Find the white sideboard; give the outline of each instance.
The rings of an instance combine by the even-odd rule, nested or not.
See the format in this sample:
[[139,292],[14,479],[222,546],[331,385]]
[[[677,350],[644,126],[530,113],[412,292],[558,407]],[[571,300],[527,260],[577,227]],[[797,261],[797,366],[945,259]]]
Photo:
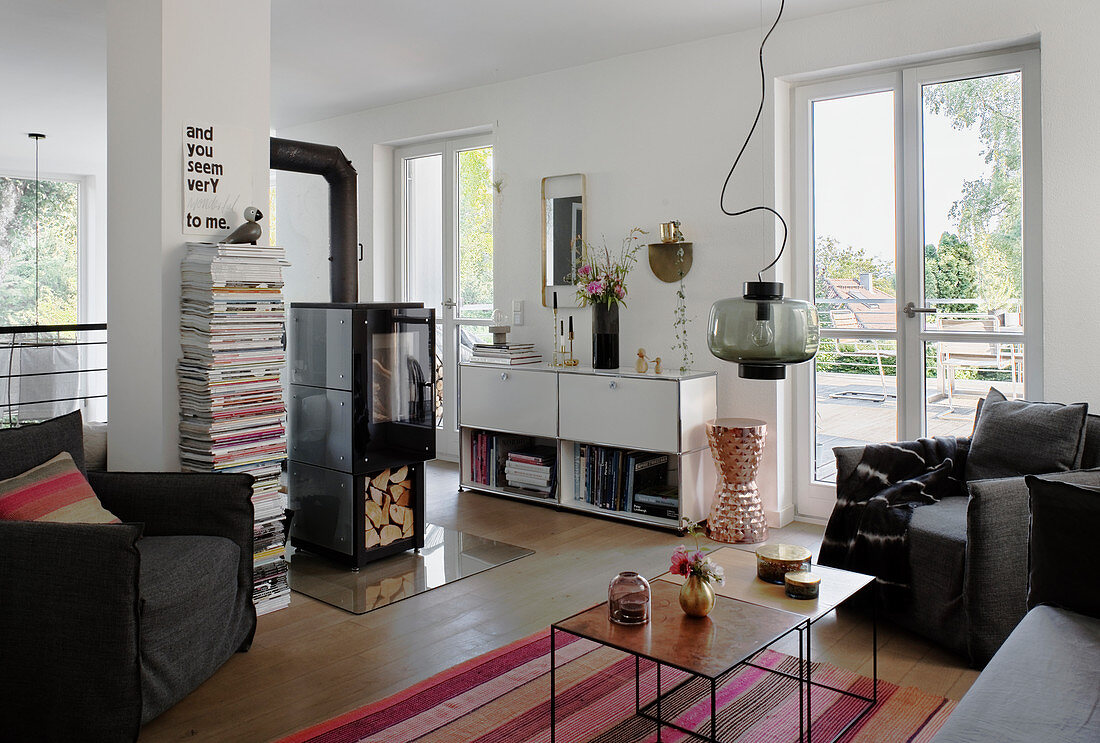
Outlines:
[[[576,367],[522,366],[516,367],[464,364],[459,367],[460,473],[463,488],[660,526],[677,527],[680,517],[700,521],[708,514],[716,477],[706,439],[705,422],[716,417],[716,376],[715,372],[647,374]],[[650,453],[669,455],[666,489],[678,492],[678,518],[651,515],[589,503],[576,484],[583,481],[574,466],[580,445],[604,447],[603,452],[618,450],[640,456]],[[475,480],[475,440],[481,433],[529,437],[534,444],[552,446],[556,454],[556,488],[546,498],[512,489],[499,477],[491,484]]]

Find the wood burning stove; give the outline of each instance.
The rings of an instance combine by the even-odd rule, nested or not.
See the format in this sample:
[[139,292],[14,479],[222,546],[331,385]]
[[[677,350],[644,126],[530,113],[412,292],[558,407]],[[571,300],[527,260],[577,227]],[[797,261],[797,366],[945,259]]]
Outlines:
[[292,546],[324,555],[358,568],[373,560],[424,545],[424,462],[435,457],[435,355],[434,310],[417,303],[359,304],[333,303],[292,303],[288,330],[289,398],[288,473],[289,503],[295,514],[290,533]]

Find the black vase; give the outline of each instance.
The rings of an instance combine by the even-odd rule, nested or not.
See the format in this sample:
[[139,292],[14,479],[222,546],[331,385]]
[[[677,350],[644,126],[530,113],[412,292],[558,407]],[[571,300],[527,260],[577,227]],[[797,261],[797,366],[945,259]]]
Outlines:
[[592,305],[592,332],[593,354],[593,369],[615,369],[619,367],[619,306],[616,301],[609,304],[597,303]]

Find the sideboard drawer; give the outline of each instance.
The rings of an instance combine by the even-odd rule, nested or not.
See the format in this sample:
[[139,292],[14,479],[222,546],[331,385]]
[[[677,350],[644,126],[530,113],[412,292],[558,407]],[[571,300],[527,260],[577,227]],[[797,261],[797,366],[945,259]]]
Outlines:
[[679,451],[679,385],[669,381],[594,375],[579,375],[561,374],[560,379],[560,439],[603,443],[624,447],[673,452]]
[[523,371],[512,368],[492,368],[472,366],[461,366],[460,426],[475,427],[549,437],[557,437],[557,412],[558,399],[556,374],[538,371]]

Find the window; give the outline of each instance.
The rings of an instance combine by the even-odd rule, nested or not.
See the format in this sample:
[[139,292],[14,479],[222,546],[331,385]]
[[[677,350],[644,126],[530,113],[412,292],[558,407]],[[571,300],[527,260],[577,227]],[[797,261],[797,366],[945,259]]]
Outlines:
[[977,401],[992,385],[1009,397],[1041,396],[1039,246],[1037,52],[990,56],[803,86],[795,90],[795,200],[799,290],[815,297],[822,323],[821,353],[799,378],[799,393],[806,401],[799,424],[799,514],[823,517],[832,509],[834,477],[832,446],[970,433]]
[[[73,324],[78,322],[80,293],[80,183],[66,180],[39,180],[38,185],[36,218],[36,182],[32,179],[0,176],[0,325]],[[38,226],[36,247],[36,220]]]
[[494,307],[493,258],[494,191],[493,182],[493,147],[489,136],[481,135],[416,144],[395,150],[397,248],[396,295],[406,301],[418,301],[437,310],[437,422],[440,430],[437,439],[437,456],[458,460],[457,388],[457,364],[468,359],[474,343],[491,343],[492,337],[488,331]]

